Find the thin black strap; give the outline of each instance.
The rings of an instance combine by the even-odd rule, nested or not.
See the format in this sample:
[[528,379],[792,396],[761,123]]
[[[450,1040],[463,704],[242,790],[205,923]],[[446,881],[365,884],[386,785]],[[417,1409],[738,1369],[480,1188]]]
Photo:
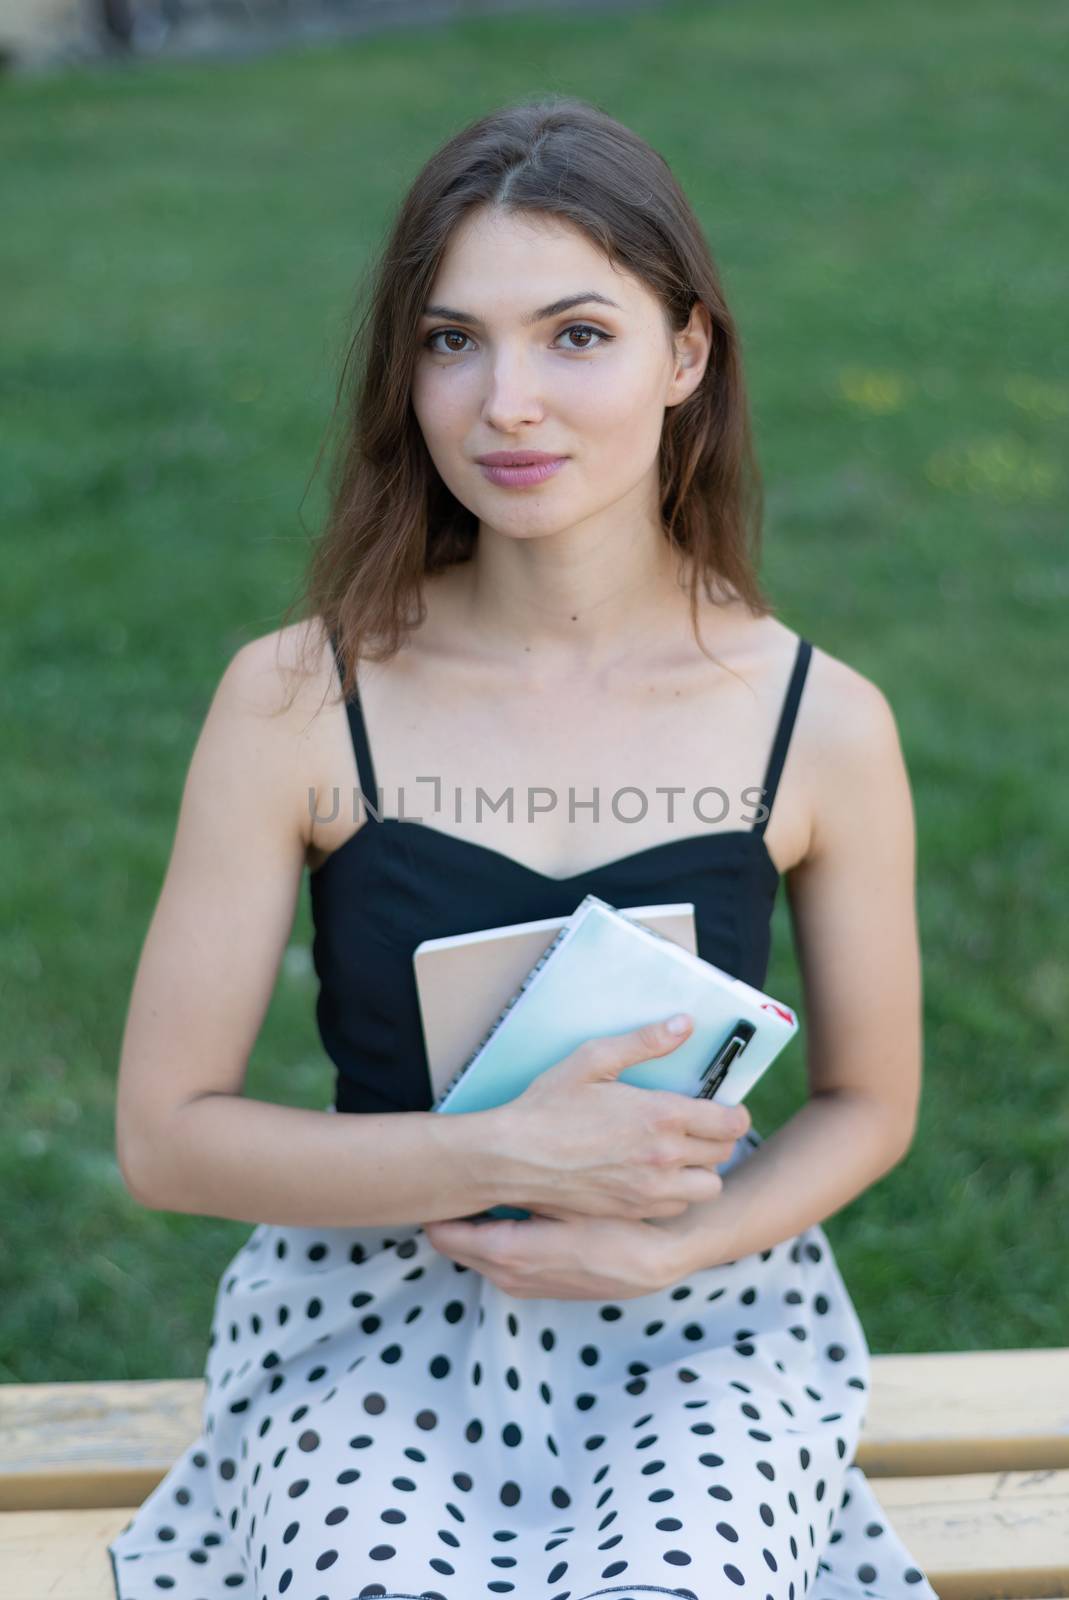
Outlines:
[[[368,820],[380,820],[381,806],[359,693],[355,687],[353,692],[346,702],[347,715],[357,764],[363,798]],[[335,636],[331,631],[329,637],[339,675],[340,682],[344,682],[343,664]]]
[[763,784],[762,802],[767,809],[764,819],[752,827],[755,834],[763,834],[769,821],[792,732],[813,647],[807,640],[799,638],[794,667],[785,696]]

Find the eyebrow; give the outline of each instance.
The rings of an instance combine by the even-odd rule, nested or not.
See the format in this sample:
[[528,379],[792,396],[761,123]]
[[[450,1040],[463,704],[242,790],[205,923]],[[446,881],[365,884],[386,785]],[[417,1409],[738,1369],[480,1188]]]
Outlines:
[[[563,297],[526,315],[521,319],[524,325],[531,325],[558,315],[578,305],[593,302],[620,309],[619,305],[606,296],[594,291],[585,291]],[[426,317],[434,316],[473,326],[481,326],[481,320],[474,314],[439,304],[428,304],[423,309],[422,315]]]

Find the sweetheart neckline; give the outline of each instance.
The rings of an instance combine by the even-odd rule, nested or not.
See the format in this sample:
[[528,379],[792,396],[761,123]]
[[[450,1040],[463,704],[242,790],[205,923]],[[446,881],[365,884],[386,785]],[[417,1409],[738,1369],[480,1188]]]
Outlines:
[[701,843],[706,845],[716,840],[753,840],[778,882],[782,876],[769,853],[763,832],[757,833],[754,827],[716,830],[710,833],[690,834],[663,841],[571,874],[560,876],[545,873],[496,848],[439,828],[415,818],[382,817],[374,818],[369,815],[357,830],[327,855],[317,868],[310,870],[310,878],[317,878],[330,862],[342,853],[367,831],[386,826],[417,827],[456,846],[473,850],[506,864],[513,869],[546,883],[565,886],[609,871],[627,866],[639,860],[673,848]]

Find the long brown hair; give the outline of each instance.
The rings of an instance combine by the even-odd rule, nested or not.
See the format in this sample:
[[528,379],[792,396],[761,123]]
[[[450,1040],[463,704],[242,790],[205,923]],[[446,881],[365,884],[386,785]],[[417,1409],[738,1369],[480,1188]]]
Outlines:
[[764,499],[753,447],[738,337],[702,227],[663,157],[629,128],[585,100],[553,94],[499,108],[470,123],[432,154],[405,195],[372,276],[370,301],[345,354],[329,431],[342,412],[341,435],[331,463],[327,525],[316,542],[296,605],[307,620],[319,615],[336,640],[344,663],[343,693],[353,693],[358,659],[386,660],[425,614],[422,578],[471,557],[479,521],[444,485],[430,458],[410,402],[421,311],[453,232],[466,214],[485,206],[556,216],[582,230],[611,260],[644,281],[660,300],[672,330],[684,328],[695,300],[705,303],[712,322],[713,345],[701,384],[685,401],[665,410],[660,456],[661,513],[665,537],[687,557],[692,625],[698,638],[698,586],[726,588],[761,617],[774,610],[756,580]]

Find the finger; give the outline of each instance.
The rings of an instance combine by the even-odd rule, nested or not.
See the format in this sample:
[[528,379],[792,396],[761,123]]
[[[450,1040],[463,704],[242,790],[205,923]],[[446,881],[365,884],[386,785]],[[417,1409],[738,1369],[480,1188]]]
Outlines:
[[452,1222],[440,1222],[425,1227],[425,1232],[432,1246],[440,1252],[456,1259],[463,1255],[471,1255],[476,1248],[468,1225],[459,1225]]
[[748,1111],[744,1105],[732,1106],[723,1105],[711,1100],[693,1098],[688,1105],[686,1122],[687,1132],[694,1137],[712,1139],[738,1139],[753,1125]]
[[723,1188],[723,1179],[714,1169],[706,1165],[684,1167],[679,1174],[680,1197],[688,1204],[699,1203],[719,1197]]
[[704,1167],[714,1166],[727,1161],[733,1154],[738,1141],[735,1137],[706,1138],[687,1135],[684,1140],[684,1162],[685,1166]]
[[581,1076],[596,1079],[614,1077],[628,1066],[656,1057],[664,1056],[679,1047],[693,1030],[693,1017],[686,1013],[679,1013],[683,1026],[677,1031],[670,1031],[667,1025],[668,1019],[652,1021],[637,1028],[620,1033],[593,1037],[577,1048],[568,1059],[574,1061]]
[[485,1262],[490,1262],[498,1259],[508,1237],[504,1231],[514,1226],[510,1218],[481,1223],[451,1219],[434,1224],[446,1253]]

